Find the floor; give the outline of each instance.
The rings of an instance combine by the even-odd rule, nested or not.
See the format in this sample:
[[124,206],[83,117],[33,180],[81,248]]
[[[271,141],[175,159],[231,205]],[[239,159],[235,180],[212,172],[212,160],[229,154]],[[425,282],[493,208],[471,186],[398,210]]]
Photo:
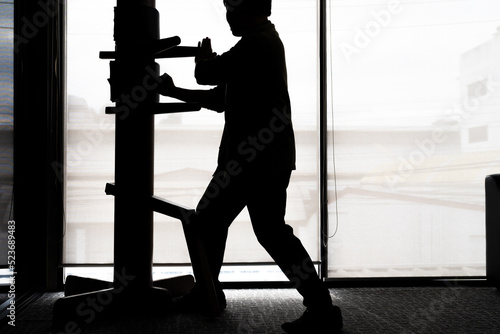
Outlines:
[[[489,287],[448,287],[357,288],[343,288],[330,290],[334,302],[341,307],[344,319],[344,328],[342,333],[349,334],[364,333],[368,334],[383,333],[387,334],[434,333],[444,333],[457,334],[464,333],[477,334],[481,333],[496,334],[500,333],[500,293],[497,289]],[[118,333],[122,334],[133,333],[184,333],[250,334],[283,333],[280,327],[281,323],[293,320],[301,315],[304,310],[300,296],[295,290],[285,289],[251,289],[249,290],[225,290],[229,307],[218,317],[214,319],[198,315],[168,314],[161,316],[130,316],[125,319],[94,322],[83,328],[70,328],[66,331],[58,332],[51,331],[52,307],[56,300],[62,297],[62,293],[44,293],[16,316],[15,328],[7,324],[0,329],[2,334],[21,333],[37,334],[82,333]]]

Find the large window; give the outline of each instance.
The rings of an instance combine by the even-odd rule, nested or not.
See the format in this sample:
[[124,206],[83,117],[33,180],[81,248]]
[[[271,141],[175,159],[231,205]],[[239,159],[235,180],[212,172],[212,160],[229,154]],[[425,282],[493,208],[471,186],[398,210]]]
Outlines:
[[484,176],[500,172],[500,28],[500,3],[495,0],[436,1],[412,0],[388,1],[372,0],[350,1],[335,0],[328,1],[331,87],[329,179],[331,234],[338,231],[329,241],[329,277],[485,276]]
[[[104,114],[104,107],[109,105],[109,62],[98,58],[99,51],[113,50],[113,10],[116,0],[67,0],[67,76],[66,213],[64,252],[64,262],[69,272],[87,276],[99,276],[103,270],[107,278],[111,277],[109,268],[82,271],[74,266],[113,264],[113,198],[104,194],[105,183],[114,181],[114,117]],[[285,46],[293,117],[298,146],[298,163],[289,190],[287,218],[315,261],[319,260],[318,187],[318,103],[317,0],[274,0],[271,21],[276,25]],[[186,206],[195,207],[214,171],[223,122],[223,115],[206,110],[194,113],[156,116],[155,142],[155,195]],[[238,41],[232,36],[225,18],[225,9],[221,0],[176,0],[170,1],[157,1],[162,38],[178,35],[182,40],[182,45],[193,46],[207,36],[211,38],[214,51],[222,54]],[[155,213],[154,261],[157,266],[156,275],[168,275],[183,269],[168,269],[173,266],[190,263],[180,222]],[[273,263],[271,259],[255,239],[247,213],[244,211],[231,226],[225,260],[229,264]],[[162,72],[170,73],[179,87],[198,88],[193,77],[194,63],[192,58],[158,60]],[[223,280],[259,280],[284,278],[275,267],[265,266],[259,270],[227,266],[223,271]]]
[[0,3],[0,284],[9,281],[10,273],[2,268],[6,268],[8,261],[8,221],[12,219],[11,215],[13,202],[13,110],[13,58],[14,54],[13,33],[14,1],[4,1]]
[[[289,189],[287,219],[316,262],[320,260],[319,247],[325,245],[328,252],[328,278],[391,277],[485,276],[484,177],[500,171],[500,112],[500,2],[493,0],[465,0],[457,1],[411,0],[388,1],[374,0],[273,0],[273,19],[286,47],[293,118],[298,144],[298,166]],[[99,51],[113,49],[113,0],[86,1],[68,0],[67,59],[66,227],[64,260],[69,272],[77,273],[75,266],[112,265],[113,259],[113,198],[104,195],[104,184],[114,179],[114,119],[103,111],[109,104],[109,62],[97,59]],[[199,112],[156,117],[155,176],[155,195],[194,208],[214,170],[224,116],[205,110]],[[215,52],[222,53],[238,40],[229,33],[221,0],[157,1],[161,19],[161,37],[179,35],[183,45],[194,45],[204,37],[211,37]],[[325,3],[327,15],[328,81],[328,156],[328,232],[321,236],[319,210],[319,90],[318,15],[320,3]],[[179,222],[155,213],[154,256],[158,275],[171,275],[190,261]],[[248,216],[244,211],[231,228],[225,260],[228,264],[259,264],[272,262],[253,236]],[[158,60],[162,71],[171,74],[179,87],[198,88],[193,77],[193,59]],[[277,268],[266,266],[259,269],[225,266],[223,280],[283,279]],[[98,276],[100,271],[92,269],[94,273],[84,272],[86,276]]]

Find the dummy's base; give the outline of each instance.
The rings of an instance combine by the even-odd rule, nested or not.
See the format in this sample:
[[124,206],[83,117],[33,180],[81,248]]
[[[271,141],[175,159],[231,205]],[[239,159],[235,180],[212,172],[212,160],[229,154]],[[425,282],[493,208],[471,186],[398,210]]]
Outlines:
[[56,301],[53,311],[53,328],[56,333],[78,333],[82,328],[102,319],[130,317],[135,316],[160,316],[168,314],[172,309],[172,299],[185,294],[195,285],[193,276],[188,275],[164,280],[155,281],[153,287],[140,289],[128,289],[124,287],[112,288],[112,283],[100,280],[71,276],[67,277],[64,297]]

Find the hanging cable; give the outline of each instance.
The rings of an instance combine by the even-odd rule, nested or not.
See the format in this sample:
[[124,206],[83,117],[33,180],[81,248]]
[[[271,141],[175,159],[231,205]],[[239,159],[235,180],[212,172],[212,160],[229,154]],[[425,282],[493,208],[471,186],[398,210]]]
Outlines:
[[[332,56],[333,52],[332,47],[332,43],[328,43],[327,50],[329,50],[328,59],[329,70],[330,78],[330,85],[331,115],[332,139],[332,166],[333,170],[334,190],[335,217],[335,228],[334,233],[330,235],[323,233],[322,240],[325,247],[327,246],[327,240],[333,238],[337,234],[339,227],[338,203],[337,176],[335,154],[335,127],[333,108],[333,63]],[[331,19],[332,15],[331,10],[332,5],[328,5],[327,14],[328,12],[326,23],[328,25],[326,30],[327,34],[327,40],[331,38],[330,32],[332,31],[331,24]]]

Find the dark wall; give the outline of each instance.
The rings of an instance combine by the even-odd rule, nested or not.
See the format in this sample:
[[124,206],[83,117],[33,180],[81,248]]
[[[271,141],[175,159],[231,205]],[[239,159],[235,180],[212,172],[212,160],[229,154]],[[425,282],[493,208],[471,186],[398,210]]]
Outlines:
[[16,291],[18,295],[31,290],[54,290],[60,288],[62,276],[58,267],[62,251],[63,191],[63,122],[64,80],[63,76],[64,24],[62,0],[42,0],[38,1],[15,1],[15,46],[14,128],[14,216],[16,223]]

